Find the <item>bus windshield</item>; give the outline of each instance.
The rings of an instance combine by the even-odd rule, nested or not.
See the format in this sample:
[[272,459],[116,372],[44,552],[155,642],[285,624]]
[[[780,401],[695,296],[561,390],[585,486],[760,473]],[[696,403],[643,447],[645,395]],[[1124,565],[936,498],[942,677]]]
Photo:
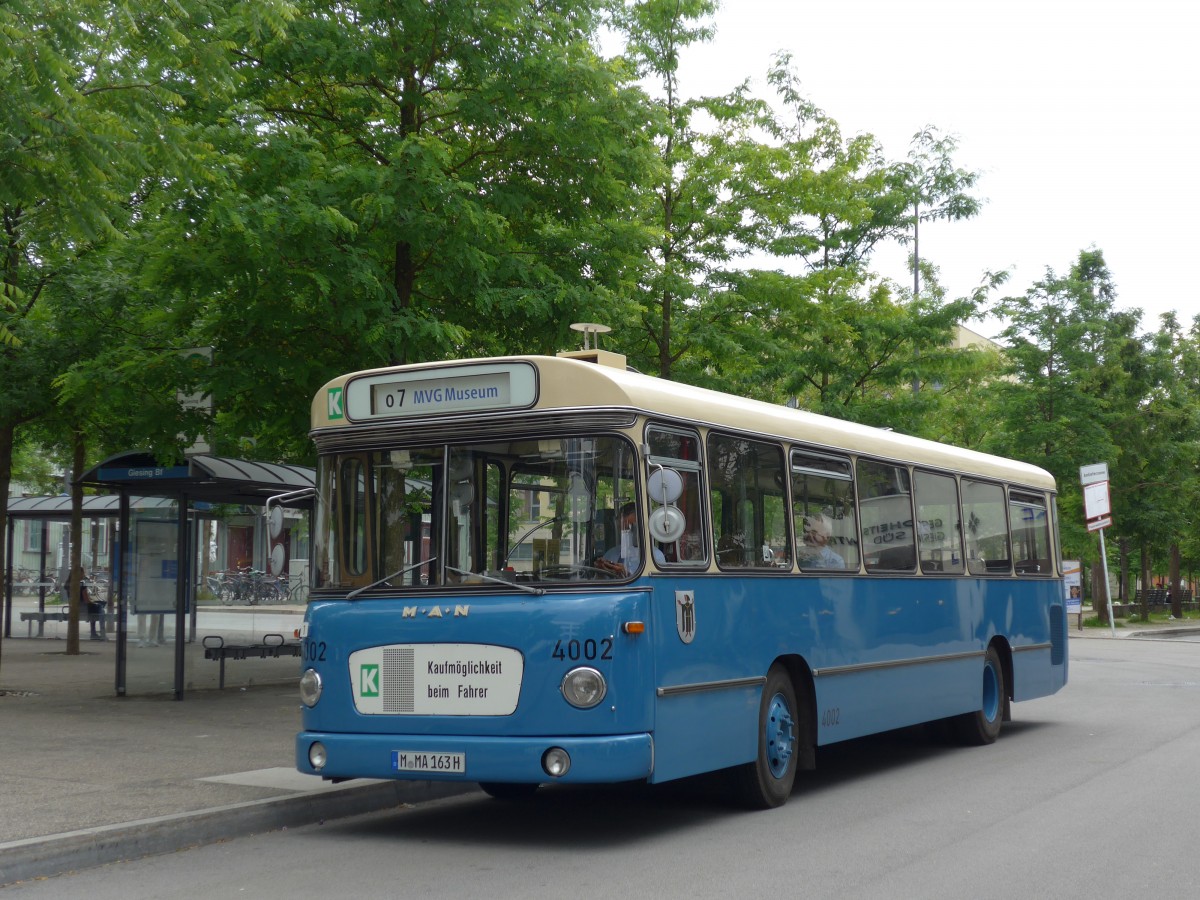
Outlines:
[[633,445],[619,436],[597,435],[527,439],[481,443],[442,443],[323,455],[319,460],[315,589],[345,589],[365,595],[490,585],[550,585],[563,582],[610,581],[636,574],[635,566],[625,570],[605,562],[637,542],[636,517],[621,514],[634,502],[636,457]]

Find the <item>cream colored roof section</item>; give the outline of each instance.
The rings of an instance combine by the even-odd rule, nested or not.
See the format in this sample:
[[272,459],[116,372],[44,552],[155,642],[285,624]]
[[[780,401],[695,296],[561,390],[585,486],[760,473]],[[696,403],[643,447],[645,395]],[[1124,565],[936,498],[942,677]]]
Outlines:
[[[831,450],[837,449],[993,478],[1050,490],[1055,487],[1051,474],[1036,466],[768,403],[738,397],[617,368],[568,358],[542,357],[509,357],[471,361],[480,364],[522,361],[532,362],[539,369],[537,409],[627,408],[655,416],[690,422],[695,424],[783,438]],[[314,429],[346,425],[345,420],[331,418],[331,397],[351,379],[388,372],[431,370],[465,363],[446,363],[373,370],[336,378],[319,391],[312,406]]]

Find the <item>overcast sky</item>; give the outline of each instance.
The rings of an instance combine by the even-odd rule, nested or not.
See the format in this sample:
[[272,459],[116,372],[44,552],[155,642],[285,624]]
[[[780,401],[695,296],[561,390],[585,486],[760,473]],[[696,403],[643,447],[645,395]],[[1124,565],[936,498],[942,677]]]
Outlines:
[[[1156,329],[1160,313],[1175,309],[1186,322],[1200,312],[1194,269],[1200,201],[1196,154],[1200,97],[1200,4],[1193,0],[1004,0],[857,0],[817,4],[800,0],[723,0],[714,41],[688,49],[680,71],[685,96],[723,93],[748,76],[761,96],[768,96],[764,77],[771,52],[789,50],[806,96],[839,123],[845,135],[869,131],[881,141],[890,160],[905,157],[912,135],[928,124],[959,139],[958,165],[983,173],[976,191],[987,200],[980,215],[970,221],[921,228],[921,254],[941,268],[941,279],[954,297],[972,290],[986,270],[1008,269],[1012,274],[1005,293],[1021,294],[1049,268],[1064,274],[1084,248],[1102,250],[1118,289],[1119,306],[1143,309],[1143,329]],[[907,285],[904,252],[877,257],[876,269]]]

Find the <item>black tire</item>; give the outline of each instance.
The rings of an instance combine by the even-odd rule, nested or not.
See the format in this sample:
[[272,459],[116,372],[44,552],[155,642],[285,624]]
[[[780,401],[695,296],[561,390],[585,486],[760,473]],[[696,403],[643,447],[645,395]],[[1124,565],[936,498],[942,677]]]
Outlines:
[[784,667],[775,665],[768,673],[761,695],[757,729],[758,751],[756,761],[732,769],[732,785],[737,801],[751,809],[776,808],[786,803],[792,791],[797,771],[800,728],[797,723],[798,708],[794,686]]
[[1000,733],[1005,715],[1007,700],[1007,688],[999,654],[994,647],[988,647],[984,660],[981,706],[979,710],[958,716],[952,719],[958,740],[965,745],[978,746],[994,743]]
[[480,782],[479,787],[492,798],[503,801],[519,801],[531,798],[538,791],[539,784],[521,783]]

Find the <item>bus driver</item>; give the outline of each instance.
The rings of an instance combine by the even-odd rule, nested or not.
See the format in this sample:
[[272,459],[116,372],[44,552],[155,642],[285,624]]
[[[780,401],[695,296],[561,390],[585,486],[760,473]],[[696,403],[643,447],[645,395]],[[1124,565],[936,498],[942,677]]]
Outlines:
[[[601,556],[595,560],[595,567],[625,577],[640,567],[641,555],[636,533],[636,504],[632,501],[623,505],[620,512],[619,535],[618,541]],[[656,545],[653,549],[655,562],[661,566],[665,562],[665,555]],[[628,532],[628,541],[624,536]]]

